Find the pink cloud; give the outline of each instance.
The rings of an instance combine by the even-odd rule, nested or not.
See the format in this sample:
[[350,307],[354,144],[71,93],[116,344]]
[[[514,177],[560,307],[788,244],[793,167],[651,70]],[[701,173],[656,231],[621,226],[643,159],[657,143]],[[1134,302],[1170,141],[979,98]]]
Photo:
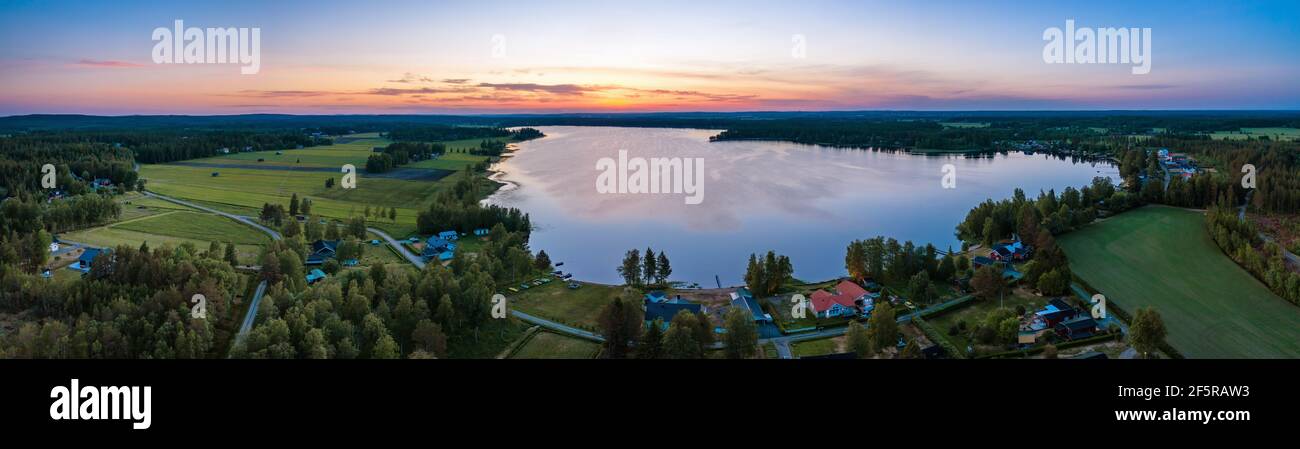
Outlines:
[[134,68],[145,67],[145,65],[124,61],[108,60],[80,59],[75,65],[85,67],[108,68]]

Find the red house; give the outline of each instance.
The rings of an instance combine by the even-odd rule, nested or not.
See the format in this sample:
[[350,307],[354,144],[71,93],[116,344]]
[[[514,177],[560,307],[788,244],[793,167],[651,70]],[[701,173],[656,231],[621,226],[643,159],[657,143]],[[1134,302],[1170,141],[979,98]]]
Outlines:
[[818,290],[811,295],[811,303],[816,314],[823,317],[851,316],[856,314],[859,306],[862,305],[868,295],[867,291],[855,283],[848,280],[843,280],[835,286],[834,293],[823,290]]

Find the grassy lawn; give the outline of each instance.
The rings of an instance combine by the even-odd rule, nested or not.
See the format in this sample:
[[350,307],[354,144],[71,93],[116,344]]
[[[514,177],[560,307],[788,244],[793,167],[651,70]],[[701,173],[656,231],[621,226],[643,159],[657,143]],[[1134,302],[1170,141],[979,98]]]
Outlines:
[[1151,206],[1124,213],[1062,237],[1059,241],[1069,256],[1074,273],[1131,313],[1138,307],[1153,306],[1162,316],[1168,331],[1168,342],[1189,357],[1226,358],[1300,357],[1300,309],[1278,297],[1222,253],[1204,230],[1203,214],[1169,207]]
[[[397,224],[414,230],[416,217],[423,204],[443,185],[449,181],[448,177],[436,182],[402,180],[381,178],[366,178],[365,173],[358,173],[357,189],[343,189],[338,185],[332,188],[325,188],[324,183],[327,178],[341,179],[341,174],[328,173],[238,169],[222,169],[219,177],[208,176],[211,169],[168,165],[146,165],[141,168],[142,176],[148,179],[149,190],[165,195],[183,199],[201,200],[206,205],[226,205],[238,208],[213,207],[225,211],[254,216],[264,203],[287,204],[293,194],[312,200],[312,214],[339,219],[363,215],[366,206],[397,207]],[[384,220],[374,224],[379,225],[386,224]]]
[[[359,261],[359,265],[366,266],[377,264],[393,265],[410,264],[407,260],[398,255],[387,243],[372,233],[367,233],[368,239],[364,246],[364,252]],[[377,239],[381,241],[381,245],[377,246],[372,246],[367,242],[372,239]]]
[[510,299],[511,306],[523,312],[569,325],[592,329],[597,328],[599,311],[622,292],[622,287],[586,284],[575,290],[568,289],[565,282],[553,281],[548,284],[514,293],[508,291],[504,292]]
[[560,335],[555,333],[542,331],[535,334],[518,350],[509,358],[522,359],[588,359],[594,357],[601,346],[597,343],[572,337]]
[[206,242],[216,241],[247,245],[259,245],[269,243],[271,237],[251,227],[227,218],[211,214],[183,211],[170,211],[142,219],[134,220],[111,225],[113,229],[132,231],[165,236],[177,237]]
[[823,355],[844,352],[843,348],[845,337],[837,337],[812,340],[791,343],[791,351],[793,356],[797,358],[801,357]]
[[146,242],[155,249],[165,245],[179,246],[185,243],[191,243],[200,251],[206,250],[213,239],[222,242],[231,241],[235,243],[238,257],[241,263],[254,263],[262,245],[270,238],[249,227],[219,216],[183,211],[170,211],[159,214],[125,221],[110,225],[61,234],[61,239],[99,247],[115,247],[121,245],[137,247]]

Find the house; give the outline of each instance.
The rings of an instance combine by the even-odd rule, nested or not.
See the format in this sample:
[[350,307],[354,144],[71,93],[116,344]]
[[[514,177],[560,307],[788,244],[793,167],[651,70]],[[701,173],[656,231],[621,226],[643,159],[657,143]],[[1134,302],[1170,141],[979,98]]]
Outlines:
[[992,251],[989,254],[989,258],[996,261],[1009,262],[1017,262],[1029,259],[1031,248],[1025,245],[1018,239],[1010,243],[1000,243],[994,246]]
[[312,269],[306,276],[306,281],[309,285],[324,279],[328,276],[322,270],[318,269]]
[[325,240],[316,240],[310,245],[311,252],[305,261],[305,265],[318,265],[322,264],[328,259],[336,257],[338,244],[339,245],[340,241],[336,240],[329,241]]
[[457,245],[438,236],[431,236],[426,242],[422,252],[422,256],[426,261],[434,259],[441,261],[451,260],[454,256],[454,251]]
[[1058,298],[1054,298],[1041,310],[1036,312],[1034,317],[1030,320],[1042,320],[1042,324],[1040,328],[1051,328],[1064,321],[1072,319],[1079,315],[1080,311],[1076,308],[1071,306],[1064,301]]
[[1097,332],[1097,322],[1090,316],[1085,315],[1060,323],[1055,326],[1055,330],[1058,335],[1069,340],[1074,340],[1091,337]]
[[686,311],[692,313],[701,313],[705,311],[704,307],[698,304],[683,302],[666,302],[660,303],[646,302],[644,319],[648,323],[652,322],[656,319],[663,319],[664,329],[666,329],[672,318],[682,311]]
[[473,231],[474,236],[485,236],[489,234],[490,230],[486,228],[478,228]]
[[100,178],[96,178],[91,181],[90,187],[92,191],[102,188],[110,188],[114,185],[110,179]]
[[83,252],[76,262],[75,262],[67,268],[84,273],[88,273],[91,269],[93,262],[97,258],[103,253],[110,251],[106,249],[88,248],[83,251]]
[[663,303],[668,302],[668,298],[665,292],[657,290],[649,292],[644,295],[645,301],[651,303]]
[[438,233],[438,237],[444,240],[451,241],[456,241],[460,235],[455,231],[449,230]]
[[977,267],[988,266],[992,266],[999,267],[1003,264],[988,257],[980,256],[976,256],[972,259],[972,263]]
[[765,313],[757,301],[747,289],[742,287],[731,293],[731,306],[745,309],[749,312],[756,322],[772,322],[773,320],[770,314]]
[[818,316],[823,318],[847,316],[853,316],[859,313],[859,307],[864,313],[872,308],[872,298],[866,290],[852,281],[844,280],[835,286],[834,292],[828,292],[824,290],[818,290],[811,295],[810,302],[814,311]]

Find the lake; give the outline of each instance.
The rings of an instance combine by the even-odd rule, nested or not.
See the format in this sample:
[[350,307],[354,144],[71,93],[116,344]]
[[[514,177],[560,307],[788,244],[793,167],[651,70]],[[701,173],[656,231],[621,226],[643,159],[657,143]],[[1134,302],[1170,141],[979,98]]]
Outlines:
[[[844,276],[845,247],[852,241],[878,235],[959,250],[955,227],[971,208],[987,198],[1010,198],[1018,187],[1034,198],[1040,190],[1082,187],[1099,175],[1119,179],[1117,168],[1109,163],[1071,161],[1054,156],[1015,153],[974,156],[956,155],[927,156],[858,149],[844,149],[779,142],[755,141],[708,142],[712,130],[597,127],[540,127],[547,137],[518,144],[518,150],[494,166],[496,179],[509,184],[486,201],[528,212],[536,228],[530,239],[531,250],[544,250],[578,279],[603,283],[622,283],[616,269],[628,249],[667,251],[673,270],[672,279],[714,288],[716,275],[724,286],[741,285],[749,254],[773,250],[790,257],[798,279],[813,281]],[[703,172],[680,171],[687,187],[699,178],[702,190],[674,190],[683,193],[602,193],[598,187],[611,162],[633,174],[646,171],[633,163],[619,163],[619,150],[626,150],[626,158],[679,158],[681,162],[702,161]],[[943,188],[946,164],[952,164],[955,188]],[[691,195],[701,200],[689,205]]]

